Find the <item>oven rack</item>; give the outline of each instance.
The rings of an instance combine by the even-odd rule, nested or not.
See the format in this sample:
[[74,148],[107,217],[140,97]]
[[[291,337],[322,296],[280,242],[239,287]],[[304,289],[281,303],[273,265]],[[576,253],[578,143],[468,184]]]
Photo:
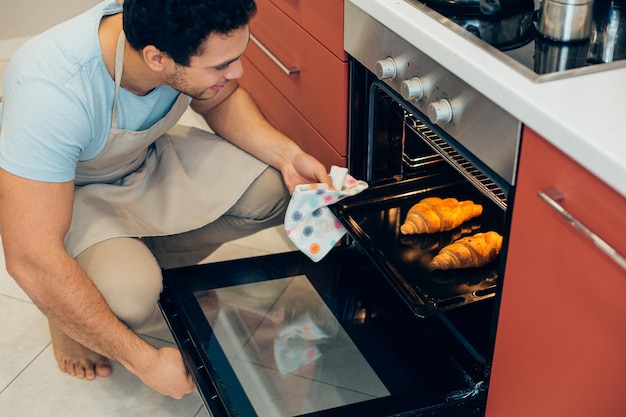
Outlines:
[[[432,130],[432,129],[413,114],[405,110],[404,116],[406,125],[466,178],[471,182],[488,197],[504,210],[507,208],[507,199],[505,191],[492,179],[486,175],[466,158]],[[403,151],[403,161],[410,164],[418,162],[414,160]]]

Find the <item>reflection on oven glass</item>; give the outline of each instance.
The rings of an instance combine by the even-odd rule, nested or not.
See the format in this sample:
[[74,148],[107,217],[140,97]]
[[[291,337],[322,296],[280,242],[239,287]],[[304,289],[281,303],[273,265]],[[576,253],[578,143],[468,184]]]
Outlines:
[[259,416],[286,417],[309,413],[391,395],[305,276],[287,278],[199,292],[195,294],[200,305],[219,342],[253,406]]

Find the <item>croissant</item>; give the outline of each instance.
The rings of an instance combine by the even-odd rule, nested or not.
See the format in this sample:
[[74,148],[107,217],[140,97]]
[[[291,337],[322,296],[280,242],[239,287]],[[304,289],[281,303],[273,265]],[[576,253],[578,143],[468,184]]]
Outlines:
[[431,263],[431,268],[444,270],[462,268],[481,267],[493,261],[499,255],[502,245],[502,236],[495,231],[484,232],[462,238],[444,247],[433,259]]
[[442,199],[438,197],[430,197],[422,200],[410,208],[404,222],[399,229],[403,235],[412,234],[432,233],[449,231],[459,226],[464,222],[480,215],[483,209],[481,205],[468,200],[459,202],[456,198],[448,198]]

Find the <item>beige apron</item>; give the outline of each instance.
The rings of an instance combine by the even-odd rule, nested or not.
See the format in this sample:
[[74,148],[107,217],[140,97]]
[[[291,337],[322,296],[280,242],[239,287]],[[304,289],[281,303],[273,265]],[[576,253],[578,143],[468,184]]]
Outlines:
[[114,237],[138,237],[171,235],[196,229],[214,221],[227,211],[242,195],[254,180],[266,169],[267,165],[214,134],[198,129],[175,125],[188,106],[188,97],[181,94],[166,115],[148,130],[132,131],[117,128],[117,103],[122,74],[125,36],[122,31],[117,45],[115,72],[115,95],[110,133],[104,150],[93,159],[77,164],[72,224],[65,239],[65,247],[73,257],[94,244]]

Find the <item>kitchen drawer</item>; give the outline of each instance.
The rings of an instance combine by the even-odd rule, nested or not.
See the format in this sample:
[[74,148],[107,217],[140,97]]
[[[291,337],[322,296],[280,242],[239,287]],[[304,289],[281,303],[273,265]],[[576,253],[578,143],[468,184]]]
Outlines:
[[313,1],[309,0],[257,0],[257,3],[266,3],[270,1],[274,4],[328,48],[334,55],[343,60],[348,60],[343,47],[343,19],[344,13],[343,4],[343,0],[317,0]]
[[338,154],[315,129],[285,98],[260,72],[244,55],[243,59],[244,69],[244,75],[240,81],[241,85],[250,93],[259,105],[264,114],[275,127],[290,137],[307,152],[315,156],[328,168],[332,165],[346,167],[346,156]]
[[289,75],[282,71],[278,65],[261,49],[252,41],[245,54],[276,88],[315,128],[331,144],[338,154],[347,155],[347,103],[348,63],[341,61],[307,32],[305,31],[272,3],[262,1],[258,8],[258,13],[251,23],[252,34],[281,62],[288,67],[297,67],[299,72]]
[[[527,168],[525,173],[534,187],[534,192],[552,187],[556,188],[563,196],[562,206],[573,216],[597,234],[620,253],[626,255],[626,240],[623,235],[626,228],[626,217],[623,213],[626,209],[626,199],[594,175],[530,129],[526,127],[522,147],[527,152],[521,156],[531,161],[532,168]],[[553,218],[571,230],[573,236],[579,236],[582,240],[582,235],[570,226],[566,221],[551,210],[547,210]],[[598,251],[592,244],[593,251]]]

